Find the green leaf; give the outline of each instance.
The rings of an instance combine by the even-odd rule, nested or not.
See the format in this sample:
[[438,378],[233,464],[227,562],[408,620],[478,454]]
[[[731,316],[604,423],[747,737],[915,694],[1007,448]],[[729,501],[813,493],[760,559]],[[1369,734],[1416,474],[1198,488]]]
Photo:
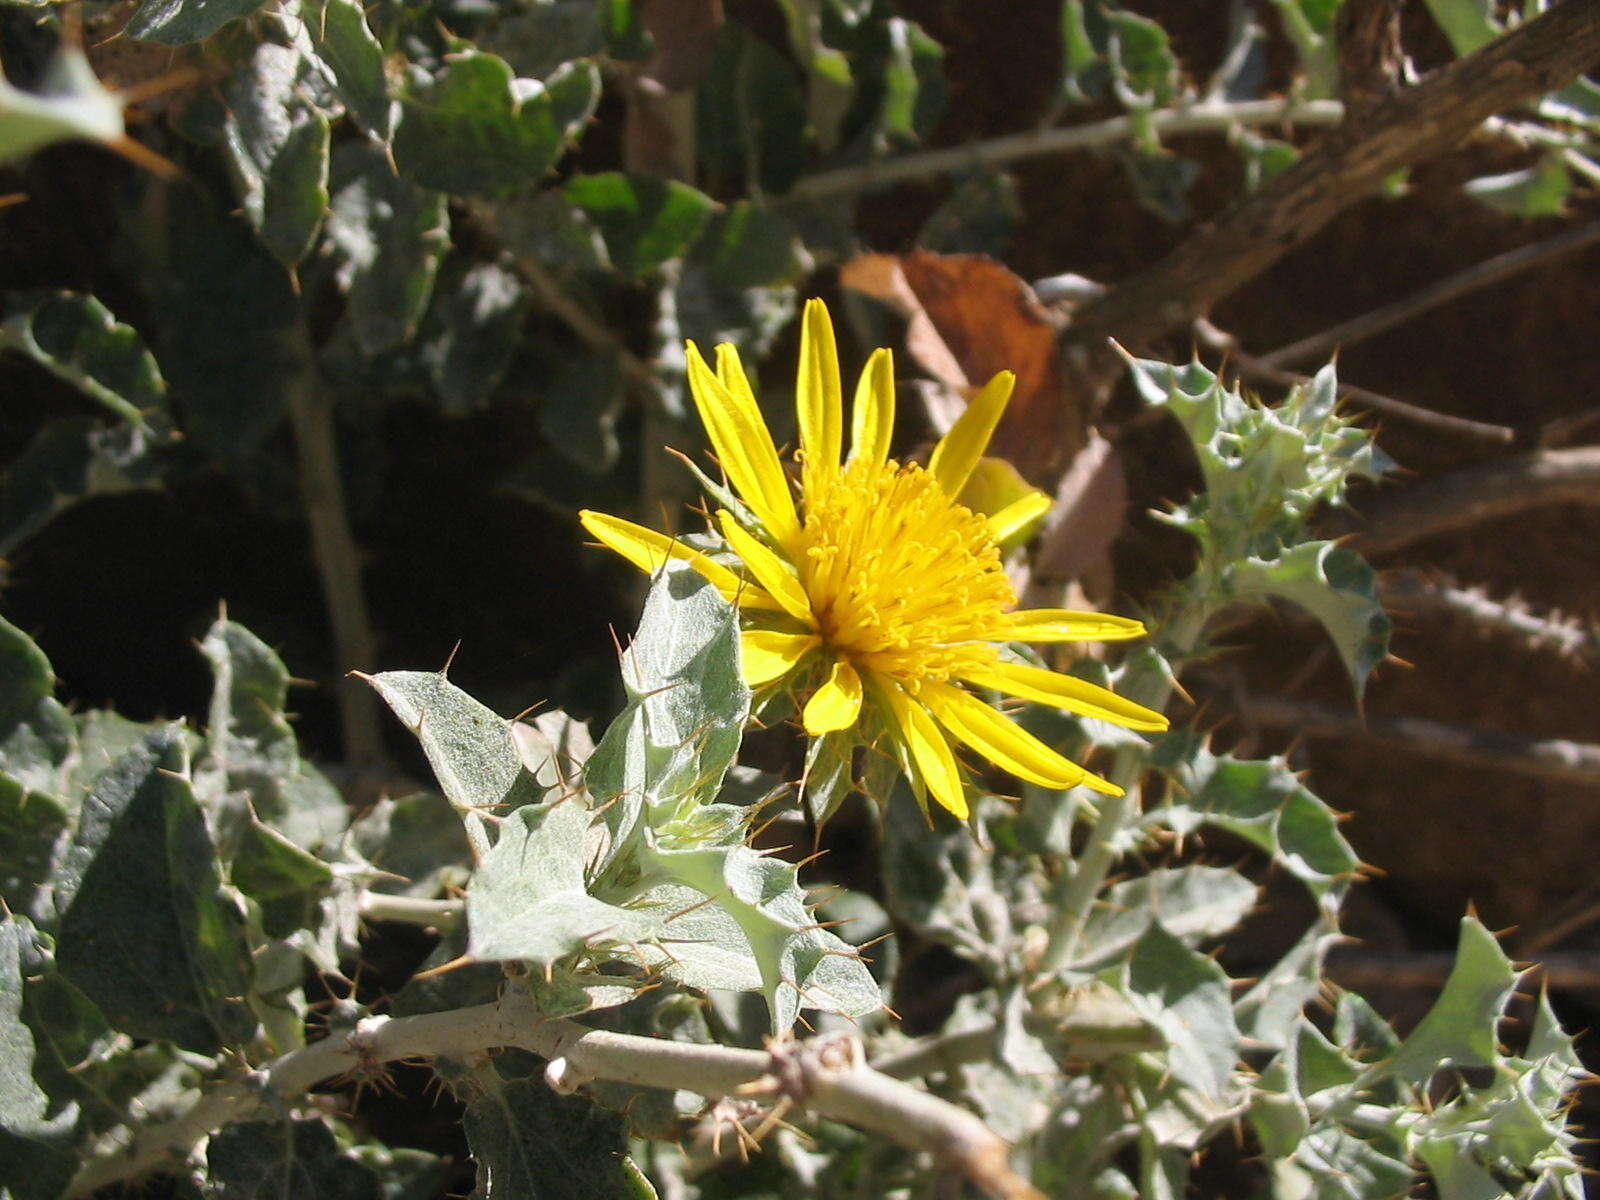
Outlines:
[[224,125],[225,141],[242,187],[242,208],[270,251],[284,266],[293,268],[311,248],[328,208],[328,159],[330,139],[328,117],[314,101],[326,86],[321,70],[300,48],[263,41],[256,46],[250,62],[234,73],[222,91],[227,110]]
[[604,240],[587,216],[572,205],[557,187],[531,195],[520,195],[491,203],[502,244],[517,259],[532,258],[554,271],[607,270],[609,266]]
[[250,14],[261,6],[261,0],[144,0],[127,25],[125,33],[130,38],[170,45],[180,45],[203,40],[231,21]]
[[1112,9],[1105,14],[1107,26],[1107,54],[1117,95],[1129,108],[1152,108],[1166,105],[1174,94],[1178,77],[1178,66],[1166,31],[1153,20],[1118,9]]
[[1498,1062],[1498,1025],[1519,975],[1490,932],[1475,917],[1467,916],[1461,922],[1455,964],[1437,1001],[1389,1060],[1374,1064],[1363,1076],[1363,1085],[1391,1076],[1415,1085],[1425,1084],[1437,1071],[1447,1066],[1488,1067]]
[[299,1120],[236,1122],[211,1135],[206,1153],[208,1183],[219,1200],[269,1200],[293,1196],[309,1200],[381,1200],[378,1174],[354,1155],[341,1151],[329,1126],[320,1118]]
[[571,60],[593,57],[604,50],[601,5],[594,0],[542,0],[537,4],[498,21],[479,42],[480,48],[503,57],[520,78],[545,79]]
[[331,868],[267,825],[253,822],[247,826],[230,868],[231,883],[260,904],[263,930],[269,937],[286,938],[298,930],[311,928],[317,923],[320,902],[328,892],[334,876]]
[[541,799],[543,790],[521,761],[508,722],[453,685],[442,673],[390,672],[367,678],[404,726],[416,735],[449,803],[460,813],[503,814]]
[[1146,875],[1109,887],[1086,923],[1074,967],[1087,970],[1129,950],[1156,920],[1170,934],[1191,945],[1208,938],[1221,936],[1236,927],[1256,902],[1257,887],[1233,869],[1200,866],[1187,866],[1174,869],[1158,868]]
[[585,885],[586,843],[591,815],[578,799],[559,800],[521,807],[501,825],[498,841],[476,870],[467,892],[468,956],[480,961],[520,960],[542,965],[585,951],[640,941],[654,934],[658,922],[651,913],[621,909],[589,895]]
[[539,1061],[518,1052],[503,1052],[489,1064],[473,1070],[465,1082],[469,1098],[463,1122],[472,1155],[478,1164],[477,1200],[653,1200],[654,1193],[628,1161],[622,1117],[604,1111],[582,1096],[559,1096],[544,1082]]
[[0,923],[0,1190],[18,1200],[54,1200],[64,1188],[76,1164],[69,1148],[77,1118],[76,1104],[54,1110],[49,1097],[34,1079],[35,1038],[22,1016],[24,955],[32,956],[33,930],[26,921],[7,915]]
[[807,132],[809,124],[801,78],[789,58],[733,20],[721,28],[712,67],[699,90],[695,109],[697,149],[710,174],[738,184],[742,192],[751,183],[768,193],[782,194],[801,176],[808,162]]
[[1571,179],[1565,157],[1561,150],[1552,150],[1543,155],[1537,164],[1531,167],[1507,173],[1476,178],[1463,185],[1463,191],[1477,200],[1499,211],[1515,217],[1529,218],[1559,216],[1566,212],[1566,200],[1571,188]]
[[898,17],[891,17],[879,27],[886,41],[881,80],[882,91],[873,122],[877,133],[891,144],[915,144],[931,132],[945,107],[946,89],[943,73],[944,49],[916,24]]
[[601,89],[597,70],[592,63],[575,63],[544,82],[514,79],[510,65],[492,54],[472,51],[450,56],[441,75],[426,89],[401,97],[402,116],[392,145],[398,168],[426,187],[454,194],[497,194],[530,186],[549,170],[592,113]]
[[21,160],[40,148],[64,140],[86,139],[115,144],[125,136],[122,96],[101,86],[81,48],[61,43],[43,72],[37,92],[23,92],[0,75],[0,165]]
[[740,671],[738,619],[733,609],[697,572],[681,563],[668,562],[653,582],[635,637],[622,659],[622,679],[629,698],[627,708],[613,722],[590,758],[586,780],[613,833],[613,854],[624,843],[645,807],[669,817],[681,811],[689,815],[715,798],[740,744],[751,695]]
[[161,485],[164,463],[158,452],[168,441],[146,426],[127,424],[109,427],[85,416],[54,420],[42,426],[23,450],[8,465],[0,498],[0,557],[8,556],[61,512],[80,501],[93,497],[156,487]]
[[626,275],[639,279],[671,260],[683,255],[701,232],[715,206],[708,196],[685,184],[653,176],[610,172],[575,177],[563,187],[565,198],[594,222],[605,240],[613,266]]
[[136,330],[117,321],[111,312],[94,296],[64,292],[26,294],[13,300],[0,327],[0,348],[22,353],[129,424],[140,427],[149,422],[164,432],[167,422],[166,384],[155,360]]
[[1228,991],[1228,976],[1214,960],[1192,950],[1155,920],[1135,945],[1125,968],[1125,990],[1137,1010],[1165,1037],[1169,1045],[1163,1060],[1173,1079],[1215,1101],[1226,1095],[1238,1055],[1239,1036]]
[[401,879],[375,881],[371,887],[376,891],[427,897],[438,895],[446,884],[464,884],[471,869],[471,853],[460,820],[448,803],[436,793],[424,792],[393,799],[384,797],[349,828],[352,847],[370,864]]
[[797,234],[790,222],[770,208],[748,200],[740,200],[712,218],[695,248],[696,255],[703,258],[716,284],[734,290],[796,283],[809,268]]
[[251,972],[241,918],[221,893],[216,852],[190,787],[182,730],[173,725],[152,733],[102,775],[86,799],[67,863],[58,877],[58,902],[64,902],[56,953],[61,972],[99,1006],[114,1026],[135,1037],[172,1041],[206,1055],[247,1038],[256,1025],[243,999]]
[[203,756],[196,769],[196,783],[204,793],[224,790],[234,799],[231,804],[219,796],[215,801],[226,810],[246,809],[223,823],[227,841],[236,827],[262,820],[303,850],[314,851],[336,839],[348,823],[347,811],[339,794],[319,771],[300,759],[296,738],[285,711],[289,674],[274,651],[243,626],[222,617],[213,624],[200,646],[212,669],[214,683]]
[[942,254],[982,254],[995,256],[1003,252],[1022,213],[1015,177],[1002,172],[982,170],[966,176],[927,219],[915,240],[919,247]]
[[1192,215],[1187,195],[1200,176],[1200,165],[1192,160],[1158,148],[1149,149],[1140,148],[1119,150],[1116,154],[1134,190],[1136,199],[1141,207],[1170,223],[1185,223]]
[[1289,600],[1313,615],[1326,628],[1359,696],[1373,669],[1387,657],[1391,622],[1377,596],[1375,571],[1358,555],[1329,541],[1300,543],[1270,561],[1254,558],[1234,564],[1228,576],[1231,586],[1239,596],[1270,595]]
[[1491,7],[1480,0],[1424,0],[1425,6],[1446,35],[1456,55],[1463,56],[1478,50],[1499,35],[1500,27],[1493,18]]
[[49,917],[47,882],[67,838],[70,814],[62,803],[48,795],[28,790],[7,775],[0,775],[0,898],[7,911],[26,915],[40,922]]
[[455,288],[437,298],[435,311],[440,323],[439,334],[425,347],[424,356],[445,413],[463,416],[485,407],[512,360],[530,299],[520,279],[513,272],[495,263],[471,266]]
[[299,303],[286,273],[244,223],[219,211],[210,195],[179,187],[166,207],[166,224],[150,242],[142,265],[152,282],[154,317],[161,332],[161,359],[183,407],[185,433],[192,444],[230,463],[241,464],[251,459],[281,423],[289,387],[303,386],[309,366],[297,344],[301,318]]
[[602,474],[616,465],[621,448],[614,428],[626,401],[626,386],[617,356],[591,352],[580,355],[565,353],[543,375],[546,380],[539,406],[539,428],[547,440],[563,457],[590,474]]
[[395,106],[390,96],[384,67],[382,47],[370,29],[362,6],[354,0],[306,0],[307,27],[316,56],[331,70],[336,94],[362,128],[380,141],[387,141],[392,133]]
[[59,773],[74,749],[75,731],[71,717],[54,698],[55,677],[47,659],[37,645],[20,630],[0,617],[0,770],[25,789],[56,795]]
[[[436,272],[449,243],[447,208],[442,194],[419,188],[393,172],[381,150],[367,142],[351,142],[339,147],[333,158],[334,194],[328,224],[329,241],[343,257],[338,279],[346,292],[349,315],[362,350],[370,356],[393,349],[410,340],[432,296]],[[332,0],[337,4],[354,8],[353,0]]]

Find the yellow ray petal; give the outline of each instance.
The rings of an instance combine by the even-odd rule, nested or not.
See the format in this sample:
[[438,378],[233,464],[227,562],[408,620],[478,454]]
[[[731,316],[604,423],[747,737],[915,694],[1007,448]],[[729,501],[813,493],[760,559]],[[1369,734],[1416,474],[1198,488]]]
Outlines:
[[852,441],[848,461],[864,460],[881,469],[888,458],[895,417],[895,393],[892,352],[886,348],[880,348],[871,355],[859,378],[852,406]]
[[957,763],[946,739],[929,713],[892,681],[883,679],[877,691],[884,697],[899,738],[908,749],[913,763],[936,800],[958,818],[967,819],[969,811]]
[[718,510],[717,519],[732,548],[758,582],[786,613],[813,629],[817,626],[811,609],[809,597],[787,562],[747,531],[725,510]]
[[584,509],[579,515],[583,527],[600,542],[646,573],[654,574],[668,558],[687,562],[714,586],[730,602],[745,608],[783,611],[781,605],[765,590],[743,579],[736,573],[674,538],[614,516]]
[[1059,609],[1028,609],[1009,613],[1006,618],[1009,630],[993,639],[1038,642],[1121,641],[1145,636],[1147,630],[1140,621],[1107,614]]
[[814,634],[797,634],[761,629],[751,629],[740,632],[744,681],[751,687],[758,687],[781,678],[794,668],[805,655],[820,644],[820,639]]
[[1000,371],[969,402],[965,411],[935,447],[928,467],[949,497],[957,496],[989,443],[995,428],[1010,399],[1016,378],[1011,371]]
[[960,688],[940,683],[925,683],[918,695],[940,723],[961,741],[1018,778],[1049,788],[1064,789],[1094,780],[1091,786],[1114,795],[1121,795],[1123,790],[1093,775],[1086,769],[1066,758],[981,700]]
[[989,516],[989,524],[996,542],[1003,542],[1049,511],[1052,501],[1045,492],[1034,490]]
[[980,687],[992,688],[1010,695],[1143,731],[1160,731],[1169,728],[1167,717],[1117,695],[1111,691],[1077,678],[1033,666],[1002,661],[965,671],[961,678]]
[[[833,327],[826,307],[821,299],[809,300],[804,311],[799,359],[796,402],[800,448],[803,452],[802,479],[813,477],[825,478],[837,472],[841,457],[843,416],[842,390]],[[804,490],[813,490],[807,482]]]
[[780,545],[792,545],[799,527],[792,494],[770,435],[733,347],[724,344],[717,348],[717,373],[713,373],[692,340],[686,346],[690,391],[713,449],[731,484]]
[[863,697],[861,678],[851,664],[842,658],[835,661],[829,678],[813,695],[804,708],[802,720],[807,733],[814,736],[848,728],[858,720]]

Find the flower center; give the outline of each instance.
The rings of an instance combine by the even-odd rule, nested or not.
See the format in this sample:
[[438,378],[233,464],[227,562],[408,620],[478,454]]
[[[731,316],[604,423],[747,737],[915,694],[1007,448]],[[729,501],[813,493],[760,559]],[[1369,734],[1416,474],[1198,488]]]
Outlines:
[[826,644],[857,667],[887,675],[915,690],[924,679],[942,681],[995,660],[996,648],[988,639],[1003,631],[1002,615],[1016,603],[987,519],[950,500],[933,476],[916,464],[901,466],[892,460],[880,468],[859,459],[808,492],[802,534],[805,552],[799,571]]

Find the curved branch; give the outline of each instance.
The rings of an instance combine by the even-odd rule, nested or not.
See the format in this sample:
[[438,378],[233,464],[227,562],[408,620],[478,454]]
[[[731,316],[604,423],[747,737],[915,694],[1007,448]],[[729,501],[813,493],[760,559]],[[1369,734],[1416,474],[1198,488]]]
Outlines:
[[1600,445],[1558,450],[1545,450],[1459,470],[1400,491],[1386,493],[1363,505],[1363,514],[1359,518],[1341,510],[1330,514],[1320,525],[1328,534],[1350,534],[1349,547],[1368,557],[1390,554],[1422,539],[1538,507],[1567,503],[1600,504]]
[[1009,1146],[971,1113],[867,1066],[855,1038],[823,1037],[804,1044],[777,1043],[766,1052],[679,1042],[592,1029],[569,1020],[543,1018],[527,994],[513,987],[497,1003],[403,1018],[369,1017],[353,1029],[285,1054],[266,1067],[206,1092],[189,1110],[172,1120],[140,1130],[124,1149],[84,1165],[63,1194],[80,1197],[113,1183],[130,1180],[188,1157],[204,1138],[225,1124],[249,1117],[271,1098],[293,1101],[327,1078],[370,1076],[387,1061],[445,1056],[469,1058],[506,1045],[524,1049],[550,1060],[552,1072],[567,1080],[601,1079],[694,1092],[711,1098],[733,1094],[785,1097],[817,1114],[887,1136],[909,1148],[928,1152],[1000,1200],[1044,1200],[1043,1195],[1013,1173],[1008,1164]]
[[1184,326],[1253,278],[1352,204],[1375,191],[1393,172],[1441,153],[1468,137],[1486,118],[1564,85],[1600,59],[1600,6],[1589,0],[1568,0],[1332,130],[1310,148],[1298,162],[1210,226],[1203,228],[1156,266],[1120,284],[1079,311],[1066,333],[1069,343],[1098,356],[1109,337],[1134,345]]

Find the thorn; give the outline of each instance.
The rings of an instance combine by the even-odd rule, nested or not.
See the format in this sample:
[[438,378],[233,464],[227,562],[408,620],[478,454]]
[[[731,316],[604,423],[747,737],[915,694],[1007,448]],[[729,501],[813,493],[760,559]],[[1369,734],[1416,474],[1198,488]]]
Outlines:
[[464,966],[469,965],[476,961],[466,954],[433,968],[415,973],[410,977],[414,980],[419,979],[432,978]]

